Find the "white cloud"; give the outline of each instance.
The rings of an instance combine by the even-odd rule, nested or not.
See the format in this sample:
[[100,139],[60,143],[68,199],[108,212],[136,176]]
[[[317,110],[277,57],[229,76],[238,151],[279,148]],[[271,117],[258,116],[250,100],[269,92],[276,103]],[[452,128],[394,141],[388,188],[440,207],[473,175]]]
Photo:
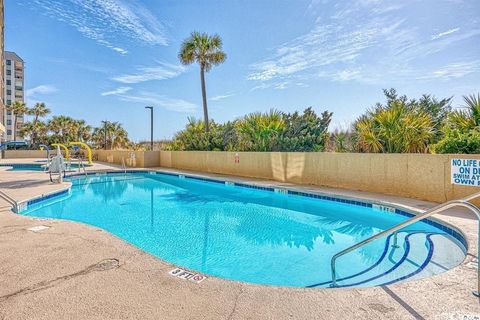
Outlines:
[[444,32],[440,33],[437,34],[432,36],[431,39],[434,40],[438,39],[442,37],[459,31],[461,29],[459,28],[454,28],[449,30],[448,30]]
[[164,108],[168,110],[173,111],[184,113],[193,113],[197,109],[197,105],[182,99],[172,98],[162,95],[146,91],[140,91],[135,94],[131,93],[126,94],[131,90],[127,90],[124,92],[118,92],[110,94],[118,97],[122,101],[136,103],[144,105],[151,105],[155,107],[159,107]]
[[353,62],[364,51],[368,48],[374,45],[376,35],[382,31],[373,24],[362,29],[346,31],[341,25],[335,24],[328,24],[318,23],[310,32],[294,40],[279,47],[270,59],[251,65],[253,71],[248,75],[248,80],[266,81],[274,79],[282,79],[306,71],[319,69],[320,67],[339,63],[346,63]]
[[235,93],[226,93],[228,94],[221,95],[217,95],[209,99],[209,100],[213,101],[217,101],[225,99],[230,97],[235,96]]
[[162,45],[166,45],[167,41],[164,28],[162,24],[150,11],[135,0],[128,1],[122,0],[72,0],[68,1],[60,0],[34,0],[24,4],[27,6],[36,9],[52,18],[70,25],[75,28],[86,37],[123,55],[129,52],[117,44],[121,41],[120,37],[124,37],[145,43],[154,45],[158,44]]
[[166,79],[173,78],[183,73],[187,69],[183,66],[179,65],[168,64],[170,63],[159,62],[159,65],[150,67],[146,67],[144,66],[137,68],[137,72],[132,74],[126,74],[118,76],[113,77],[112,80],[123,83],[131,84],[154,80],[161,80]]
[[117,95],[126,93],[132,89],[131,87],[119,87],[119,88],[109,91],[101,93],[101,96]]
[[476,61],[457,62],[446,65],[430,73],[428,73],[422,76],[418,77],[419,80],[430,80],[434,79],[441,80],[445,81],[453,79],[461,78],[465,76],[476,72],[480,72],[480,60],[474,60]]
[[[354,81],[379,85],[391,84],[395,81],[406,81],[416,79],[422,74],[435,72],[428,58],[432,55],[446,52],[441,57],[447,65],[453,57],[447,54],[447,50],[453,47],[457,48],[468,40],[480,35],[479,20],[464,20],[462,25],[432,36],[427,28],[418,28],[419,23],[424,24],[422,12],[417,12],[419,8],[418,3],[410,2],[397,3],[389,1],[375,0],[336,1],[322,0],[312,0],[308,8],[309,13],[318,15],[310,30],[292,40],[279,45],[264,59],[251,64],[247,79],[256,82],[252,90],[269,88],[282,89],[295,85],[300,77],[303,82],[321,78],[333,81]],[[441,13],[429,21],[429,28],[441,23]],[[461,71],[451,73],[461,75]]]
[[111,49],[123,55],[125,55],[129,52],[128,51],[122,48],[118,47],[115,47],[111,48]]
[[37,95],[41,95],[50,94],[58,91],[59,90],[55,87],[51,85],[39,85],[39,86],[29,89],[26,90],[26,97],[29,98]]
[[344,69],[346,70],[338,71],[339,72],[333,74],[332,76],[333,80],[338,81],[342,81],[357,80],[360,75],[361,75],[361,71],[358,69],[354,70],[350,69]]

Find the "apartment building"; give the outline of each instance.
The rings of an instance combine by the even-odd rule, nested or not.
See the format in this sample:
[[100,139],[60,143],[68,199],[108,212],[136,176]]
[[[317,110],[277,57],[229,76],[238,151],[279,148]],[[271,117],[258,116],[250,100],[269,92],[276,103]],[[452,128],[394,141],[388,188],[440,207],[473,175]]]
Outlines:
[[[4,55],[5,75],[4,73],[5,85],[5,104],[7,107],[11,105],[16,101],[24,103],[24,62],[15,52],[5,51]],[[17,141],[22,140],[19,136],[19,130],[24,122],[24,115],[20,115],[16,116],[7,110],[5,119],[6,135],[6,140],[11,141],[15,140]],[[16,128],[14,127],[16,122]]]
[[4,1],[0,0],[0,144],[7,139],[6,135],[5,118],[6,114],[5,110],[4,95],[5,91],[4,86],[5,83],[4,78],[4,69],[5,71],[4,64]]

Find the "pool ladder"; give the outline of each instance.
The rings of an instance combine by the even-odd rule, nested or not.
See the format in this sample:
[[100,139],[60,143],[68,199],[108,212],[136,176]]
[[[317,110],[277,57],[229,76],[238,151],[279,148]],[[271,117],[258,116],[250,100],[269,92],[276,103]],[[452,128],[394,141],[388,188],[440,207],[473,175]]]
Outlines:
[[82,169],[84,173],[87,178],[88,176],[85,166],[83,162],[83,158],[79,158],[78,161],[78,172],[81,173]]
[[19,207],[18,202],[13,199],[13,198],[9,196],[5,193],[2,191],[0,191],[0,198],[1,198],[11,205],[15,213],[18,213]]
[[[401,223],[357,243],[339,252],[332,257],[331,262],[331,272],[332,282],[331,287],[336,287],[336,260],[340,257],[379,238],[393,233],[394,239],[393,245],[395,246],[397,241],[397,234],[399,230],[412,224],[420,221],[441,212],[454,207],[463,207],[468,209],[475,214],[480,224],[480,209],[471,203],[469,202],[480,197],[480,191],[464,198],[457,200],[452,200],[436,206]],[[473,293],[476,297],[480,297],[480,263],[477,257],[477,291],[473,291]],[[477,252],[480,249],[480,227],[479,227]]]

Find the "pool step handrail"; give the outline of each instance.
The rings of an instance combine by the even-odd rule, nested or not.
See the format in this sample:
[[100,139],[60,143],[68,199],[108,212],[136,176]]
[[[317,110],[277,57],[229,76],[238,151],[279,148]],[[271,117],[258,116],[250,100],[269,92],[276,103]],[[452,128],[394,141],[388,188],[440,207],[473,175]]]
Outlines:
[[16,213],[18,213],[18,202],[14,199],[2,191],[0,191],[0,198],[1,198],[11,205],[13,207],[13,211]]
[[122,169],[126,175],[126,166],[125,159],[126,158],[122,157]]
[[[336,260],[340,257],[350,252],[383,236],[386,236],[393,233],[396,238],[396,234],[399,230],[412,224],[418,222],[431,216],[449,209],[453,207],[464,207],[475,213],[478,221],[480,224],[480,209],[471,203],[469,202],[480,197],[480,191],[464,198],[456,200],[452,200],[436,206],[403,222],[359,242],[335,254],[331,260],[331,272],[332,282],[331,287],[336,287]],[[472,293],[479,298],[480,295],[480,267],[480,263],[477,258],[477,290]],[[479,244],[476,250],[480,250],[480,227],[479,229],[478,240]]]
[[81,173],[82,169],[85,175],[85,177],[89,177],[88,176],[85,166],[83,162],[83,158],[79,157],[81,158],[78,158],[78,172]]

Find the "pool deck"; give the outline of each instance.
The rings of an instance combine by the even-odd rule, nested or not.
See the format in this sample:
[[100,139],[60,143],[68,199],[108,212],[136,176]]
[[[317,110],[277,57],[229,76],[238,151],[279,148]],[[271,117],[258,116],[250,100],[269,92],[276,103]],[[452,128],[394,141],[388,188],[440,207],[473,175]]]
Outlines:
[[[200,283],[179,279],[167,274],[175,266],[150,255],[101,229],[74,222],[33,218],[14,214],[7,203],[0,198],[0,319],[295,319],[472,319],[480,314],[480,301],[470,293],[477,287],[477,265],[471,262],[477,255],[477,223],[474,215],[461,209],[450,210],[436,217],[455,226],[465,234],[469,245],[468,256],[461,265],[447,272],[428,278],[375,288],[309,289],[266,286],[223,280],[212,276]],[[50,183],[47,174],[40,172],[12,172],[0,167],[0,190],[19,201],[62,189],[69,186]],[[294,187],[302,191],[329,193],[390,203],[421,211],[436,205],[425,201],[354,191],[307,186],[302,186],[228,176],[230,180],[273,186]],[[120,169],[116,165],[97,163],[87,170]],[[33,159],[6,159],[0,163],[29,163]],[[49,226],[44,230],[34,232],[27,229],[37,226]],[[208,177],[226,177],[212,174],[199,174]],[[172,172],[180,171],[156,168]]]

